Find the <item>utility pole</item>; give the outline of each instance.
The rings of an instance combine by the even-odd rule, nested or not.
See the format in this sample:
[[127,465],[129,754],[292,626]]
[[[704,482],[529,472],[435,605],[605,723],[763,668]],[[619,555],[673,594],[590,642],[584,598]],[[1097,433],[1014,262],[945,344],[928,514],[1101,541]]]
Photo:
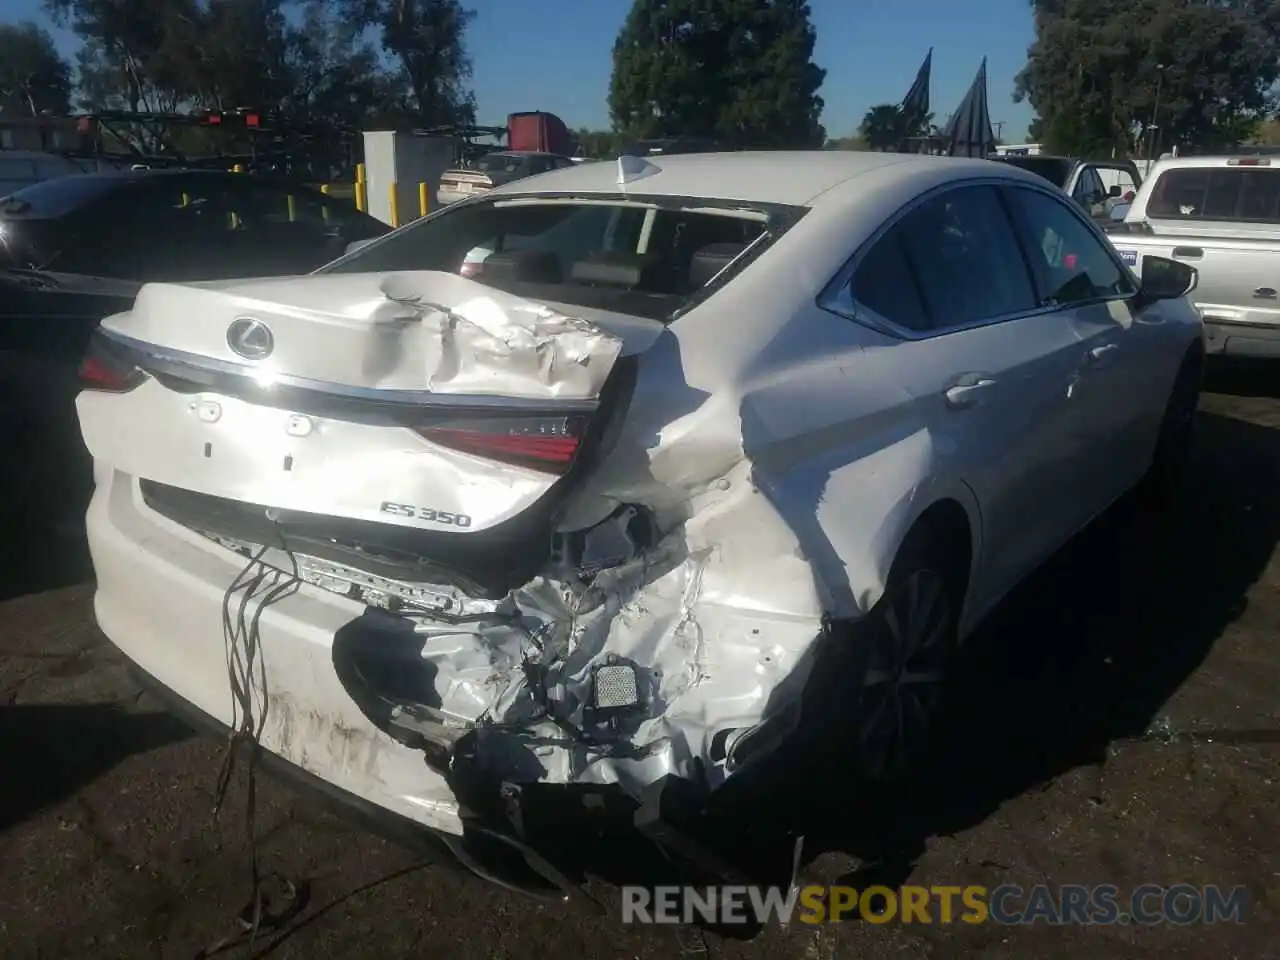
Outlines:
[[1148,144],[1148,173],[1151,164],[1155,158],[1155,150],[1157,145],[1159,133],[1158,114],[1162,89],[1163,76],[1165,68],[1164,64],[1157,64],[1157,81],[1155,89],[1154,101],[1151,121],[1149,127],[1151,134]]
[[998,143],[1002,140],[1002,130],[1006,121],[1000,120],[998,121],[993,121],[992,124],[995,128],[995,137]]

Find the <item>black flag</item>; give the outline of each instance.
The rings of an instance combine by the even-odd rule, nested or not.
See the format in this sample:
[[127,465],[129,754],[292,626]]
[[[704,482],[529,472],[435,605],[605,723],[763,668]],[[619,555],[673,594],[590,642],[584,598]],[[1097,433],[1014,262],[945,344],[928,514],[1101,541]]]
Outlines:
[[978,73],[965,97],[951,117],[943,134],[945,152],[952,156],[985,158],[995,151],[995,139],[988,111],[986,60],[984,56]]
[[912,136],[928,132],[920,130],[930,113],[930,89],[932,50],[931,47],[919,69],[913,83],[901,105],[901,110],[904,126]]

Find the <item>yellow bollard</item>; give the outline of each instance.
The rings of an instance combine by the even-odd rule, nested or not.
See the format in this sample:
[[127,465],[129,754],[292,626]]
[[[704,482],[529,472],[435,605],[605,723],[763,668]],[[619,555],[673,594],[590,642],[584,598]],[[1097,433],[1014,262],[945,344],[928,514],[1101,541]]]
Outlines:
[[397,228],[400,224],[398,205],[398,192],[396,183],[392,183],[389,187],[388,194],[390,221],[393,228]]
[[356,208],[361,212],[367,212],[366,182],[358,179],[354,186],[354,196]]
[[[330,218],[330,213],[329,206],[326,204],[322,206],[322,219],[327,222]],[[323,195],[328,196],[330,191],[329,184],[321,184],[319,190]]]
[[244,173],[244,166],[240,164],[233,165],[232,171],[235,173]]
[[296,206],[295,197],[292,195],[287,195],[287,210],[288,222],[292,223],[296,221]]
[[428,212],[428,191],[426,182],[419,182],[418,187],[419,217],[425,217]]
[[330,191],[330,184],[324,184],[319,187],[320,192],[325,195],[329,195]]
[[184,192],[181,196],[181,206],[185,208],[190,205],[190,199],[189,194]]
[[366,169],[364,163],[356,164],[355,170],[357,183],[362,183],[366,182]]

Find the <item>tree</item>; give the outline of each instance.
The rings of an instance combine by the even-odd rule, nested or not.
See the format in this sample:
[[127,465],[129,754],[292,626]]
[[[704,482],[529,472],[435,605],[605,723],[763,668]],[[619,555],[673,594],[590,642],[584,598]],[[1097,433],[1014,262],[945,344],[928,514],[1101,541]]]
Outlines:
[[16,24],[0,24],[0,116],[36,116],[42,114],[64,114],[68,112],[71,87],[71,69],[58,53],[50,35],[32,22],[24,22]]
[[671,136],[707,136],[741,147],[820,147],[826,134],[819,121],[824,101],[817,94],[826,72],[812,63],[815,34],[806,0],[635,0],[614,45],[609,104],[614,128],[632,138]]
[[360,28],[379,29],[383,49],[399,63],[412,102],[410,106],[418,124],[428,127],[475,123],[475,100],[469,85],[473,68],[465,48],[465,30],[476,14],[462,6],[460,0],[343,0],[353,24]]
[[201,61],[198,52],[201,12],[196,0],[45,0],[45,7],[57,25],[70,27],[83,42],[77,55],[80,100],[88,108],[120,108],[134,111],[169,112],[191,97],[190,81],[192,69]]
[[1033,0],[1037,38],[1028,51],[1028,62],[1016,81],[1015,100],[1029,99],[1039,116],[1033,134],[1055,152],[1105,156],[1144,152],[1157,142],[1165,149],[1176,144],[1212,148],[1239,142],[1274,110],[1269,91],[1280,75],[1280,0],[1134,0],[1120,5],[1098,0]]
[[585,156],[595,158],[608,158],[616,156],[624,146],[623,135],[610,131],[592,130],[584,127],[577,130],[575,134]]
[[864,116],[857,132],[871,150],[886,151],[894,149],[907,135],[905,118],[899,106],[894,104],[880,104],[870,108]]
[[340,127],[359,128],[373,124],[396,123],[403,119],[406,112],[403,101],[404,85],[400,75],[383,67],[377,49],[323,0],[315,0],[308,4],[298,25],[291,30],[286,47],[287,68],[293,84],[279,109],[283,115],[299,120],[321,118]]

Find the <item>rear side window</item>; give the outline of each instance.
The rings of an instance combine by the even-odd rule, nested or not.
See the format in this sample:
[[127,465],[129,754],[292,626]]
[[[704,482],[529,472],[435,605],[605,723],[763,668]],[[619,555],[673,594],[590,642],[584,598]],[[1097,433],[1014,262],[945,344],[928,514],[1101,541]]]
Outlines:
[[854,300],[893,322],[913,331],[941,330],[1033,311],[1037,300],[1016,236],[994,187],[972,186],[955,189],[918,206],[887,232],[861,261],[853,279]]
[[1173,169],[1163,172],[1152,186],[1152,192],[1147,207],[1147,216],[1157,219],[1235,221],[1265,223],[1280,223],[1280,170],[1263,167],[1227,167]]

